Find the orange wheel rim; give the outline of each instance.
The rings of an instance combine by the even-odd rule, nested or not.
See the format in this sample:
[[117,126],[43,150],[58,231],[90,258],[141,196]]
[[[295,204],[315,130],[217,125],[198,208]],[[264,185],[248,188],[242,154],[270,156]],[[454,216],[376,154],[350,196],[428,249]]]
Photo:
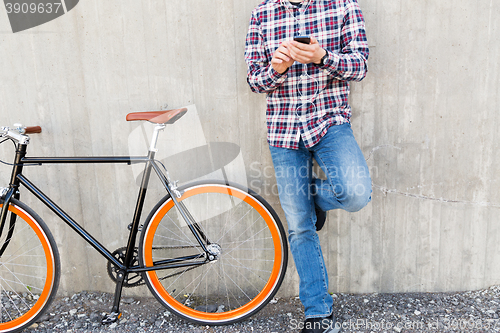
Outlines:
[[[46,236],[39,226],[31,219],[25,211],[12,205],[9,205],[9,211],[17,215],[30,225],[40,239],[43,246],[45,257],[47,261],[47,271],[45,284],[38,300],[32,308],[20,317],[6,323],[0,323],[0,330],[4,330],[6,331],[16,329],[32,319],[42,310],[47,301],[52,289],[54,278],[54,272],[53,267],[54,263],[53,254]],[[4,205],[0,205],[1,208]]]
[[[261,305],[278,282],[281,270],[282,258],[282,252],[280,236],[278,230],[266,209],[258,201],[242,191],[235,189],[229,189],[223,186],[212,185],[210,186],[201,186],[185,192],[179,201],[181,201],[194,195],[204,193],[215,193],[228,194],[244,201],[257,210],[259,214],[263,217],[271,233],[275,250],[273,268],[266,284],[259,294],[246,304],[236,309],[221,313],[208,313],[195,310],[184,305],[171,296],[165,289],[159,280],[155,271],[148,271],[147,274],[154,287],[167,302],[171,306],[180,313],[187,315],[193,318],[211,321],[225,321],[238,318],[248,313]],[[144,243],[144,250],[145,264],[148,268],[153,266],[152,252],[154,235],[159,224],[162,218],[174,205],[173,200],[168,200],[154,217],[148,228],[147,236]]]

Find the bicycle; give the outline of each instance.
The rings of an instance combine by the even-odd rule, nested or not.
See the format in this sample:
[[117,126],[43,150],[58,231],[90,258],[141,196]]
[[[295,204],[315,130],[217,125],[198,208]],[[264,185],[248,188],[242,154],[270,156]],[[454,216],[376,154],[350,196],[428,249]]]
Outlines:
[[[8,186],[0,189],[0,332],[18,332],[30,326],[47,310],[56,294],[61,272],[59,253],[53,237],[45,222],[30,208],[20,201],[20,189],[25,188],[43,203],[106,259],[110,276],[116,282],[113,305],[109,313],[101,319],[103,324],[115,322],[120,318],[120,301],[123,288],[145,284],[160,303],[177,316],[194,323],[205,325],[225,325],[243,320],[258,312],[274,297],[284,278],[288,260],[286,236],[281,222],[272,207],[262,198],[250,190],[226,181],[198,182],[178,187],[176,182],[172,182],[164,165],[155,158],[159,133],[186,113],[186,108],[166,111],[138,112],[127,114],[127,121],[148,121],[156,124],[147,156],[55,157],[27,157],[27,149],[31,134],[40,133],[41,127],[25,127],[15,124],[14,128],[4,127],[0,129],[0,144],[12,140],[16,149],[14,161],[12,165],[12,174]],[[145,163],[144,170],[126,247],[112,252],[102,245],[23,174],[23,167],[56,164],[86,163]],[[151,211],[141,226],[140,221],[147,189],[153,170],[166,190],[166,194]]]

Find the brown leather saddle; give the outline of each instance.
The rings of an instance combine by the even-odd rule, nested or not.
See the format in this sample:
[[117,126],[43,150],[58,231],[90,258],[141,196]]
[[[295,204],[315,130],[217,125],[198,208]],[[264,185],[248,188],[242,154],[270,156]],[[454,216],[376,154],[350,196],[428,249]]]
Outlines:
[[126,117],[126,121],[147,121],[158,124],[172,124],[183,116],[187,112],[187,108],[179,108],[181,109],[176,109],[161,111],[155,111],[137,112],[129,113]]

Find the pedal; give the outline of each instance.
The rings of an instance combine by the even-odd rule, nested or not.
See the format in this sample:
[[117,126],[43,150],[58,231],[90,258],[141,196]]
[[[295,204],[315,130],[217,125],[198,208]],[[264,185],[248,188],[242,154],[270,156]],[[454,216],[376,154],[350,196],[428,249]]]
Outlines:
[[122,314],[122,313],[113,312],[108,314],[107,314],[102,318],[101,322],[103,325],[110,324],[111,324],[117,321],[121,318]]

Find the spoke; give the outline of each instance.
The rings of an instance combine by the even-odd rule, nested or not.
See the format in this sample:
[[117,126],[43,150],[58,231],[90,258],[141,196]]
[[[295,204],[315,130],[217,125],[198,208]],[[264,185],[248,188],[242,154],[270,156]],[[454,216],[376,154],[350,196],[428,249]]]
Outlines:
[[[193,295],[201,284],[201,283],[206,276],[212,269],[212,267],[209,267],[206,271],[204,275],[200,278],[200,282],[199,283],[192,292],[191,294],[186,301],[190,299],[191,295]],[[196,279],[192,279],[194,280],[186,286],[185,286],[183,290],[187,289],[191,284],[195,282]],[[201,274],[200,275],[201,277]]]
[[[222,242],[218,243],[219,245],[227,247],[232,244],[240,244],[239,246],[249,240],[260,241],[271,240],[273,239],[271,235],[271,237],[257,238],[253,238],[253,235],[252,238],[248,238],[244,240],[228,242]],[[273,249],[271,248],[260,248],[263,249]],[[254,248],[253,246],[252,249]]]
[[[8,279],[0,277],[1,280],[7,282],[11,282],[11,283],[23,286],[24,290],[25,288],[27,293],[28,291],[32,296],[36,296],[35,295],[31,293],[31,291],[26,287],[29,286],[29,288],[34,289],[41,291],[43,291],[44,290],[30,285],[28,284],[23,283]],[[17,275],[19,275],[18,273]]]
[[[253,262],[257,260],[253,258],[236,258],[236,260],[241,261],[253,261]],[[259,262],[266,262],[266,261],[270,262],[274,262],[274,260],[270,259],[259,259]],[[250,250],[254,250],[252,249],[247,249]]]
[[[226,194],[228,198],[228,200],[230,200],[232,204],[232,208],[229,210],[228,217],[225,222],[222,230],[226,230],[226,228],[228,224],[232,219],[232,215],[234,215],[234,209],[238,206],[234,204],[234,196],[229,193],[233,190],[229,190]],[[217,242],[218,243],[222,237],[218,239]],[[242,202],[245,200],[241,200],[240,198],[240,202]]]
[[19,275],[24,276],[28,278],[42,280],[46,279],[44,278],[46,277],[35,275],[30,275],[17,272],[16,271],[16,275]]
[[[174,236],[178,237],[177,238],[173,238],[161,235],[158,235],[156,232],[156,236],[164,238],[178,241],[192,245],[193,245],[193,242],[188,239],[186,240],[182,239],[182,237],[175,232],[171,230],[172,229],[162,223],[160,225],[163,229],[167,230],[167,232]],[[166,215],[172,222],[177,228],[181,228],[169,217],[171,216]],[[188,237],[183,233],[186,238]]]
[[[1,285],[2,289],[4,290],[5,294],[10,301],[14,304],[10,296],[8,291],[2,286],[4,285]],[[5,309],[5,313],[8,315],[9,319],[9,321],[12,321],[13,319],[10,314],[4,306],[1,307],[4,309]],[[2,317],[3,319],[3,316]]]
[[[43,269],[47,267],[45,266],[38,266],[34,265],[20,264],[10,263],[9,266],[19,266],[24,267],[39,268]],[[4,268],[4,266],[7,270],[9,268],[6,268],[6,265],[2,265],[1,267],[0,265],[0,268]]]
[[[193,216],[193,211],[188,209],[185,204],[184,201],[180,201],[182,202],[179,202],[180,206],[183,208],[184,212],[192,224],[197,224],[202,230],[202,232],[204,232],[203,228],[200,224],[200,219]],[[177,210],[178,212],[178,209]],[[180,212],[179,213],[180,215]]]
[[[241,268],[247,270],[251,272],[257,272],[270,273],[273,271],[271,270],[257,269],[249,268],[249,267],[242,264],[241,265],[227,264],[226,265],[236,268]],[[239,262],[239,259],[238,259],[231,257],[233,259],[237,262]],[[246,260],[250,260],[252,259],[248,259]],[[265,281],[264,279],[261,280]],[[258,274],[257,276],[259,277]]]
[[217,273],[221,279],[222,280],[224,281],[224,284],[226,288],[226,295],[228,302],[228,310],[231,310],[229,306],[231,303],[229,299],[229,292],[231,292],[231,296],[232,294],[234,300],[237,302],[239,307],[241,307],[242,306],[240,302],[238,301],[238,297],[234,295],[234,293],[233,292],[229,290],[227,283],[225,269],[224,264],[221,264],[221,266],[223,273],[223,274],[222,278],[217,270]]
[[[184,291],[185,290],[198,279],[198,277],[194,277],[196,278],[192,279],[192,281],[181,290],[180,291],[177,295],[179,295],[183,293]],[[199,276],[203,275],[201,274],[197,275]]]
[[217,241],[217,243],[231,230],[247,215],[250,213],[250,209],[248,212],[232,225],[231,228],[228,229]]
[[[260,215],[256,220],[245,229],[239,236],[235,237],[235,239],[240,239],[241,236],[245,234],[245,232],[255,225],[260,218]],[[262,230],[253,236],[251,237],[255,237],[255,235],[259,234]],[[266,229],[267,225],[267,223],[265,228],[264,226],[264,229]]]
[[[245,243],[249,242],[252,239],[250,238],[246,240],[239,245],[233,248],[228,252],[226,253],[230,253],[237,249],[242,245]],[[256,233],[255,235],[257,235],[268,229],[266,224],[266,227],[265,227]]]
[[253,299],[247,295],[240,287],[230,276],[226,274],[226,277],[227,275],[230,281],[231,279],[231,282],[246,296],[249,300]]
[[[2,278],[0,276],[0,280],[1,279],[6,282],[6,285],[12,290],[11,292],[15,294],[19,299],[22,299],[22,297],[11,287],[9,283]],[[10,295],[7,294],[12,304],[15,308],[19,314],[20,315],[22,315],[22,313],[10,296]]]
[[[9,258],[9,261],[2,262],[2,264],[7,264],[11,262],[11,261],[20,257],[23,256],[23,257],[28,253],[38,248],[43,248],[43,245],[41,244],[23,253],[18,255],[15,257]],[[27,257],[41,257],[45,258],[45,256],[39,255],[31,256],[25,256]],[[11,254],[10,256],[12,256]]]
[[[173,284],[179,280],[179,278],[180,278],[188,271],[187,269],[185,270],[180,274],[179,275],[174,281],[172,281],[168,287],[169,288],[165,288],[170,295],[170,291],[169,290]],[[175,297],[173,294],[172,296],[175,298]]]
[[[15,257],[14,256],[15,254],[25,247],[26,244],[30,243],[33,238],[36,237],[38,241],[39,240],[36,233],[33,232],[32,236],[24,243],[22,245],[18,246],[18,249],[9,255],[12,257],[10,260],[11,261],[23,255],[32,251],[37,248],[42,246],[42,244],[39,245]],[[11,241],[13,237],[18,235],[22,232],[27,229],[32,230],[30,226],[27,223],[26,225],[22,230],[18,230],[15,235],[11,235],[13,236],[8,240],[9,242]],[[6,239],[5,242],[7,242],[8,241]]]
[[[31,228],[28,223],[25,223],[25,224],[22,230],[16,232],[16,234],[18,234],[28,228],[31,230]],[[14,221],[14,225],[10,225],[5,235],[8,235],[9,233],[13,228],[16,224],[16,221]],[[6,221],[7,219],[11,220],[10,219],[13,214],[16,218],[17,221],[18,215],[14,214],[15,213],[10,212],[11,216],[6,217]],[[7,241],[7,238],[4,240]],[[23,219],[20,220],[24,221]],[[14,236],[13,234],[12,236]]]
[[[190,242],[180,239],[169,237],[161,235],[156,234],[155,237],[157,237],[163,239],[171,240],[176,241],[183,243],[189,244],[190,245],[185,245],[183,246],[194,247],[199,247],[199,245],[195,245],[194,243]],[[173,247],[175,246],[170,246]]]
[[[252,270],[245,266],[236,259],[231,256],[235,261],[241,265],[241,266],[232,265],[228,264],[230,266],[234,267],[243,268],[248,271],[252,273],[254,275],[261,280],[266,283],[267,281],[259,276],[259,275],[255,273],[255,270]],[[268,273],[271,273],[271,271],[260,270],[256,270],[256,271],[260,271]],[[241,275],[246,279],[246,275],[244,274]],[[256,289],[258,289],[257,287]]]
[[[194,246],[196,245],[186,234],[182,229],[168,214],[168,211],[166,215],[165,215],[179,230],[184,236],[187,241],[184,241],[191,245]],[[170,229],[166,227],[165,227],[162,223],[162,227],[168,230]],[[171,211],[173,210],[169,210],[169,212]],[[201,251],[200,252],[201,254]]]
[[[17,284],[19,284],[23,285],[24,289],[26,289],[28,293],[32,296],[34,296],[24,283],[16,276],[18,275],[16,275],[6,267],[9,271],[15,278],[18,281]],[[24,301],[25,305],[27,305],[27,306],[29,305],[25,302]],[[2,278],[3,281],[7,281],[6,280]],[[17,282],[13,282],[15,283]]]

